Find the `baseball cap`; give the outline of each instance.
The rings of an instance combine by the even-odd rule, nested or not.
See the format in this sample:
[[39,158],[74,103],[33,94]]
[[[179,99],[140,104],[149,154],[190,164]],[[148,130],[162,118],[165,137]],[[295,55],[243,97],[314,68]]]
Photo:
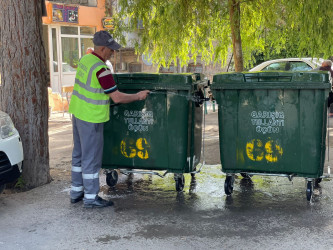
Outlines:
[[93,41],[94,45],[99,46],[105,46],[113,50],[117,50],[121,48],[121,44],[120,46],[107,31],[99,31],[94,34],[94,36]]

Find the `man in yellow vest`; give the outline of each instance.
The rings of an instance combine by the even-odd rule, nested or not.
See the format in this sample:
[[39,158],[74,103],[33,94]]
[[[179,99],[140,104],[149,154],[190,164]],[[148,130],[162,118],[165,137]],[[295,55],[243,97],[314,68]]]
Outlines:
[[128,94],[118,91],[117,87],[113,78],[111,72],[105,63],[111,56],[113,52],[121,47],[112,37],[107,31],[100,31],[95,33],[93,40],[94,46],[94,51],[84,56],[80,59],[76,74],[74,87],[70,104],[69,111],[73,116],[73,134],[74,146],[72,154],[72,183],[70,195],[70,199],[71,203],[77,203],[83,199],[84,205],[87,208],[112,206],[114,202],[105,200],[98,196],[99,190],[99,173],[102,164],[103,146],[103,126],[105,122],[109,120],[110,96],[114,103],[129,103],[135,101],[141,101],[145,99],[149,93],[148,89],[134,94]]

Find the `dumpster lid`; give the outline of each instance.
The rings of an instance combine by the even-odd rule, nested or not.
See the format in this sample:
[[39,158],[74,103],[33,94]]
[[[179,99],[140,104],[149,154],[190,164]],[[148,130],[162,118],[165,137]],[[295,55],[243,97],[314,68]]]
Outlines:
[[202,74],[196,73],[171,74],[147,73],[117,73],[113,75],[114,79],[118,87],[131,89],[138,88],[142,88],[157,89],[159,88],[180,90],[184,89],[188,90],[195,84],[201,83],[205,81],[207,82]]
[[231,73],[225,73],[214,75],[213,80],[212,89],[218,89],[223,88],[227,89],[238,88],[247,88],[251,89],[262,88],[324,88],[330,88],[330,76],[328,72],[322,71],[313,71],[291,72],[272,72],[269,71],[265,72],[253,72]]

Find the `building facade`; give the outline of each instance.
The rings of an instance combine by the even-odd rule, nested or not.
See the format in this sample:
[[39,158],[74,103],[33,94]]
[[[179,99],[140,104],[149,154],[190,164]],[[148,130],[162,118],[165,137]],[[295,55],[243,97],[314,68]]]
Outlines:
[[47,58],[48,67],[50,75],[50,86],[53,92],[62,93],[62,87],[74,85],[75,74],[79,59],[82,56],[86,53],[87,48],[93,47],[92,39],[95,32],[102,29],[102,20],[105,16],[105,0],[80,0],[64,1],[58,0],[56,1],[46,1],[47,16],[43,18],[43,36]]

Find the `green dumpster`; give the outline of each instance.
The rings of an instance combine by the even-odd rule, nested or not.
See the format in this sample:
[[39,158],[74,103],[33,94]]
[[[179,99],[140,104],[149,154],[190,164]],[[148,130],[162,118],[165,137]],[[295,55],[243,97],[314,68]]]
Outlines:
[[[133,73],[131,74],[114,74],[114,78],[120,91],[127,93],[135,93],[141,90],[147,89],[151,91],[146,100],[127,104],[115,105],[111,104],[110,111],[110,121],[104,125],[104,143],[102,167],[105,171],[107,184],[112,187],[117,183],[118,175],[116,169],[124,174],[133,173],[146,173],[155,174],[163,177],[168,173],[175,173],[176,191],[181,191],[184,186],[184,173],[193,173],[200,160],[202,137],[202,97],[203,89],[207,83],[200,74],[159,74]],[[163,175],[157,171],[165,171]]]
[[258,174],[287,176],[291,180],[294,176],[305,177],[307,181],[306,195],[309,201],[311,197],[315,179],[321,177],[323,173],[325,153],[325,144],[327,121],[327,101],[328,93],[331,88],[329,74],[322,72],[256,72],[252,73],[231,73],[214,75],[211,88],[218,104],[219,133],[220,145],[220,154],[223,172],[227,174],[225,181],[225,191],[228,196],[233,192],[234,173],[240,173],[244,176]]

